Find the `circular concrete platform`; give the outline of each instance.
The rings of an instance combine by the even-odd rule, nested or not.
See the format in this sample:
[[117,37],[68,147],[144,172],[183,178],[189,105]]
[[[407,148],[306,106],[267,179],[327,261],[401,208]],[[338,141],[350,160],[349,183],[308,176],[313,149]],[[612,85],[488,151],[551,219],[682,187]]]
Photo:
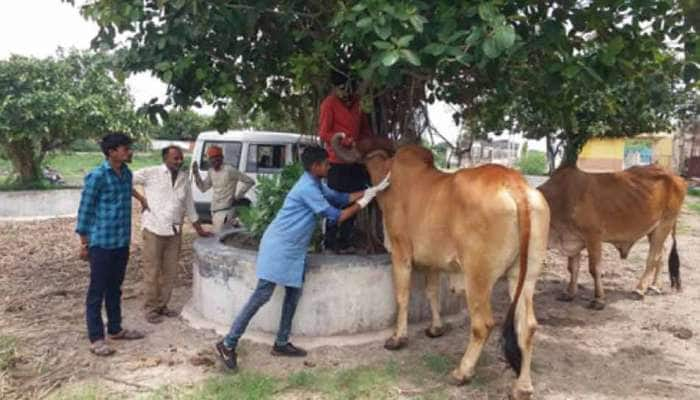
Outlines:
[[[393,289],[390,259],[388,255],[359,256],[351,255],[330,255],[312,254],[309,259],[302,296],[295,315],[292,334],[296,343],[304,344],[308,347],[330,344],[353,344],[386,338],[394,324],[396,311]],[[215,238],[196,239],[193,248],[193,295],[183,311],[183,317],[197,328],[212,329],[224,334],[253,291],[256,285],[255,266],[257,252],[225,245]],[[283,288],[278,287],[269,303],[262,308],[250,323],[246,337],[253,340],[269,342],[277,330],[284,292]],[[430,319],[430,310],[424,291],[425,278],[422,273],[414,270],[409,315],[409,321],[416,322]],[[441,308],[444,316],[457,314],[464,309],[464,295],[450,292],[446,275],[441,284]]]

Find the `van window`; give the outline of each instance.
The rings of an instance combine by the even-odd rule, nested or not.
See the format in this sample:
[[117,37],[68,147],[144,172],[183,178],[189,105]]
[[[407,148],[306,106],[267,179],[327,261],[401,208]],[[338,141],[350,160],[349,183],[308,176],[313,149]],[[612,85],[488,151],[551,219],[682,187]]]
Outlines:
[[253,144],[249,144],[248,149],[248,155],[246,168],[246,172],[257,173],[266,173],[279,171],[285,164],[286,154],[285,150],[286,146],[282,145]]
[[301,155],[303,152],[305,148],[310,147],[306,144],[300,143],[296,144],[294,144],[292,148],[292,159],[293,163],[301,163]]
[[205,141],[202,147],[200,169],[205,171],[209,169],[209,162],[207,156],[207,152],[208,148],[215,145],[220,147],[223,149],[224,157],[224,163],[232,165],[234,168],[239,169],[239,167],[242,149],[242,142],[214,141]]

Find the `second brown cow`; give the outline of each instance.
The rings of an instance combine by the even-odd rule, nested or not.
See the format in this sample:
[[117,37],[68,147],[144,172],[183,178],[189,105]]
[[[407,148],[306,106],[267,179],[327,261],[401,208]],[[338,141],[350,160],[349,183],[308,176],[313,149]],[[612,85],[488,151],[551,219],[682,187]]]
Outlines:
[[551,219],[549,247],[558,249],[568,257],[568,268],[571,274],[568,289],[560,296],[560,300],[572,301],[576,294],[581,250],[587,249],[589,257],[589,270],[594,280],[595,297],[590,304],[590,308],[601,309],[605,306],[601,275],[602,242],[611,243],[617,248],[622,258],[626,258],[631,248],[640,238],[647,236],[649,243],[649,251],[644,272],[635,291],[640,296],[644,296],[648,290],[660,292],[657,283],[665,241],[671,233],[674,240],[668,263],[673,287],[680,290],[679,258],[676,249],[675,230],[676,222],[682,206],[687,188],[684,180],[655,165],[633,167],[624,171],[612,173],[587,173],[575,167],[560,167],[549,180],[538,188],[544,195],[550,207]]

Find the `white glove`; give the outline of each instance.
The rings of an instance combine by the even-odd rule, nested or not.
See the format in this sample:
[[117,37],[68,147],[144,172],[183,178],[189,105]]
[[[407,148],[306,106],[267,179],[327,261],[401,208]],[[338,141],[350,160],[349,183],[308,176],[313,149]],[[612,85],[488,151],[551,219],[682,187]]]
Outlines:
[[376,185],[372,187],[365,189],[365,193],[370,192],[372,192],[376,197],[376,194],[386,189],[390,184],[390,173],[388,173],[385,178]]
[[365,208],[375,197],[376,196],[376,192],[372,190],[370,189],[372,188],[365,190],[365,191],[362,197],[355,202],[362,208]]

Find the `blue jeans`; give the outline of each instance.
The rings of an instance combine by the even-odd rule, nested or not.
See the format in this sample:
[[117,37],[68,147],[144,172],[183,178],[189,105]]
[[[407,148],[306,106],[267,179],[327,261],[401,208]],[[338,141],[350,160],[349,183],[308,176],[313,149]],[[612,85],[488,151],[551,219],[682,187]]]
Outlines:
[[86,299],[86,318],[89,340],[93,342],[104,339],[104,327],[102,319],[102,303],[104,302],[108,319],[107,330],[109,334],[115,334],[121,331],[121,286],[123,282],[129,257],[129,248],[107,249],[93,247],[89,249],[90,281]]
[[[229,333],[224,339],[224,344],[231,349],[236,347],[240,338],[245,331],[250,321],[260,308],[269,301],[277,284],[263,279],[259,279],[255,290],[233,323]],[[285,295],[282,310],[281,318],[275,343],[277,345],[282,346],[288,343],[290,332],[291,334],[292,322],[299,299],[302,293],[302,289],[298,288],[285,286]]]

